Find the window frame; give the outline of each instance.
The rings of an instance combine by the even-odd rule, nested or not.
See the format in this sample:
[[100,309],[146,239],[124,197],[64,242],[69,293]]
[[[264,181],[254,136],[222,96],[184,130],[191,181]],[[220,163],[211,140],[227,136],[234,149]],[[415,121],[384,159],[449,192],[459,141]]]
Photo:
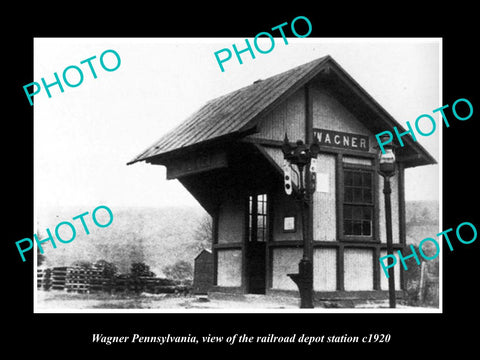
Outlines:
[[[269,195],[266,191],[265,193],[253,193],[248,195],[247,200],[247,207],[246,211],[247,219],[246,227],[247,237],[247,242],[249,243],[253,242],[258,243],[268,243],[270,234],[269,217]],[[259,240],[258,235],[259,228],[258,223],[258,218],[263,216],[263,226],[259,227],[262,229],[262,240]],[[258,213],[258,207],[261,202],[262,206],[262,213]],[[262,196],[262,200],[257,199]]]
[[[338,203],[339,207],[339,222],[338,237],[340,241],[360,243],[381,243],[378,234],[378,213],[379,209],[378,202],[378,178],[376,170],[376,159],[369,157],[364,157],[364,158],[372,161],[372,165],[347,163],[343,161],[343,156],[340,156],[338,160],[340,161],[339,170],[340,170],[337,193],[340,200]],[[372,179],[372,188],[371,186],[372,196],[371,203],[361,203],[345,202],[345,181],[346,171],[350,171],[367,172],[371,173]],[[352,206],[371,207],[372,211],[371,228],[371,235],[365,235],[345,234],[345,218],[344,216],[345,206]]]

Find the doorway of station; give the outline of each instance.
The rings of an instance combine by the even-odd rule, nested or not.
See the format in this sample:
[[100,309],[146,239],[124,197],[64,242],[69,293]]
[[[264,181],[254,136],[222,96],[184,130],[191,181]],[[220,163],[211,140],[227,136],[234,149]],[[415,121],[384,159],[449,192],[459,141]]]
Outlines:
[[247,254],[247,259],[246,263],[247,267],[247,292],[254,294],[265,294],[266,288],[266,245],[268,237],[268,198],[267,194],[255,194],[249,195],[248,204],[248,229]]

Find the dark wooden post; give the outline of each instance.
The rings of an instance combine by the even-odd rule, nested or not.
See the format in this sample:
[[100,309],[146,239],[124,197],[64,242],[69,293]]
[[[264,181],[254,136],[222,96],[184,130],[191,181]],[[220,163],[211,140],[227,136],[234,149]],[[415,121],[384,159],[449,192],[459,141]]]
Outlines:
[[[393,255],[392,225],[391,206],[391,195],[390,176],[384,176],[384,187],[383,191],[385,200],[386,228],[387,244],[387,255]],[[393,266],[388,269],[389,279],[388,278],[389,295],[389,302],[390,308],[396,308],[395,284],[394,273],[394,268]]]

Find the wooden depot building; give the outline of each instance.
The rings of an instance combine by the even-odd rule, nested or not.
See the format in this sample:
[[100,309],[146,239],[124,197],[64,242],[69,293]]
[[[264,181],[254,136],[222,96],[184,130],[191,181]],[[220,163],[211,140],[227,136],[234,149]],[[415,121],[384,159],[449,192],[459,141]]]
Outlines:
[[[313,238],[313,254],[314,290],[316,299],[375,299],[388,298],[388,283],[378,259],[386,254],[386,233],[382,178],[377,172],[377,151],[375,134],[397,126],[400,131],[406,131],[367,92],[328,55],[318,59],[211,100],[177,127],[135,158],[129,164],[141,161],[167,167],[167,179],[178,179],[213,218],[213,291],[236,293],[274,294],[298,294],[298,287],[287,274],[296,273],[303,251],[302,228],[299,204],[284,191],[282,142],[286,133],[291,141],[311,139],[316,134],[320,144],[316,170],[316,190],[313,195],[312,220],[308,226]],[[437,163],[435,159],[417,142],[413,142],[410,136],[403,136],[405,146],[397,149],[397,173],[392,179],[392,223],[394,250],[405,247],[405,212],[404,171],[411,167]],[[397,269],[395,273],[396,289],[401,293],[406,281]]]

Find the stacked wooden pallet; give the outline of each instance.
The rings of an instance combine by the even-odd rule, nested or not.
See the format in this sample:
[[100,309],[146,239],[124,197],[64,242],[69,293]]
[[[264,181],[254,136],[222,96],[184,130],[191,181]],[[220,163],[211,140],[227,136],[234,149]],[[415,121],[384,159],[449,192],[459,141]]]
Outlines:
[[51,289],[54,290],[65,290],[66,278],[67,280],[68,267],[53,267],[51,273]]
[[181,293],[188,292],[190,285],[184,284],[179,281],[148,276],[133,276],[129,274],[124,274],[109,278],[105,278],[102,274],[104,270],[100,267],[95,267],[66,266],[62,267],[54,267],[50,269],[37,269],[37,288],[45,290],[58,290],[70,292],[86,293],[99,292],[103,291],[108,292],[131,292],[138,293],[145,292],[157,294],[162,293]]
[[101,276],[101,269],[96,268],[94,267],[90,268],[80,267],[69,267],[67,270],[66,282],[65,283],[65,290],[69,292],[73,292],[86,293],[90,292],[92,284],[99,285]]
[[[37,288],[68,291],[69,292],[76,292],[85,293],[97,290],[102,290],[102,282],[101,269],[95,268],[88,268],[76,266],[69,267],[54,267],[51,269],[37,269]],[[49,272],[48,283],[46,280],[45,274]],[[43,286],[44,283],[50,286]]]
[[51,269],[47,268],[37,268],[37,289],[42,290],[49,290],[51,285]]

